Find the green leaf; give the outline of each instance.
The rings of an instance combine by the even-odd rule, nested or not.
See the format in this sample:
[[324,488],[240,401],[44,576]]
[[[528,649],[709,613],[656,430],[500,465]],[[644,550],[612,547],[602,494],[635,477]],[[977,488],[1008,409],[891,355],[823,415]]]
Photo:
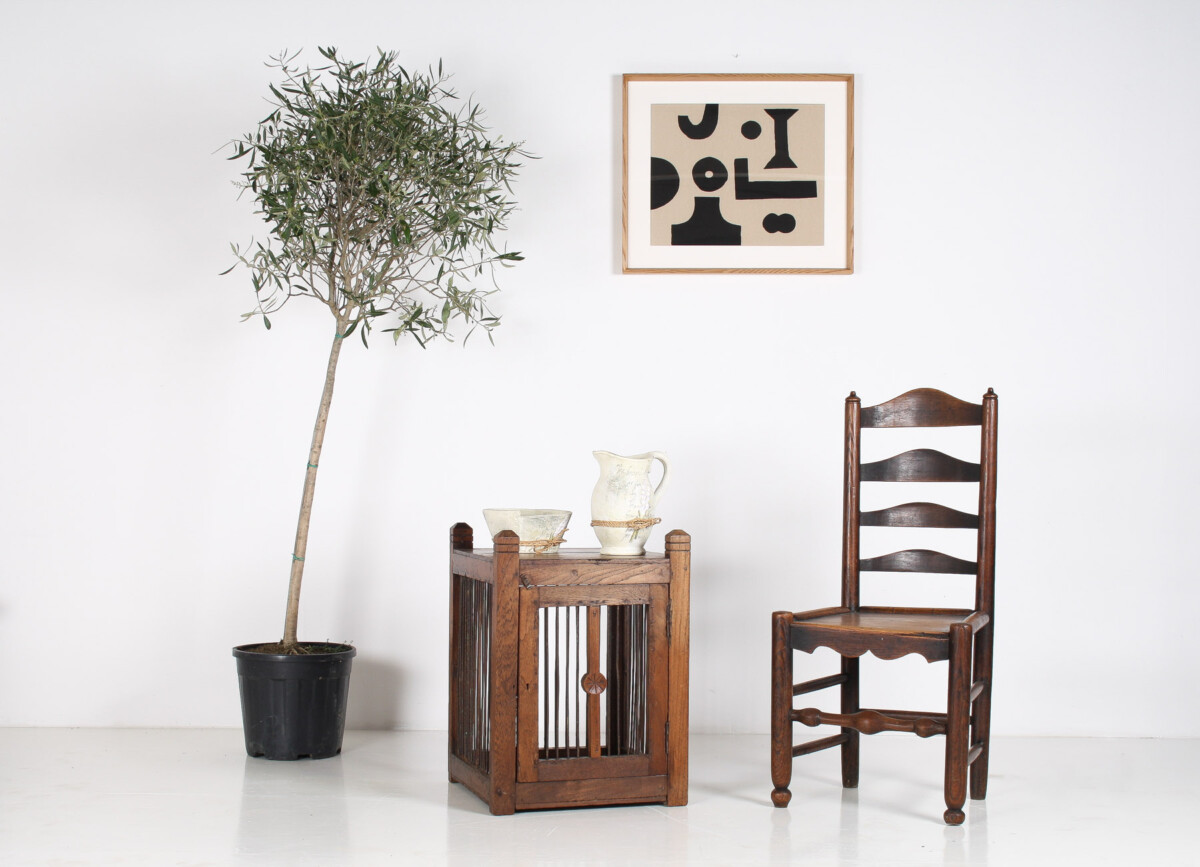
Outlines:
[[467,335],[475,325],[489,330],[498,323],[483,300],[494,290],[470,285],[491,276],[496,268],[523,260],[519,253],[497,253],[497,243],[514,209],[511,186],[525,150],[490,133],[479,105],[460,102],[448,84],[442,64],[423,72],[407,72],[392,52],[377,50],[368,63],[340,57],[333,46],[320,46],[318,69],[297,65],[298,53],[281,52],[269,63],[278,76],[268,87],[271,111],[251,132],[228,143],[225,157],[244,161],[237,185],[264,221],[267,239],[252,244],[223,275],[245,263],[262,310],[276,311],[293,297],[311,296],[343,318],[364,310],[361,337],[366,342],[370,323],[383,314],[394,314],[393,340],[408,332],[424,347],[433,336],[452,340],[451,321],[461,319]]

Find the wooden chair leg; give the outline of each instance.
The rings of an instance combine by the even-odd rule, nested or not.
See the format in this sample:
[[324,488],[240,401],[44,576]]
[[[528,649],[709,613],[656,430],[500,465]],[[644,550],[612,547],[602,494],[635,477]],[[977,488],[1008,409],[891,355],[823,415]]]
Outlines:
[[950,666],[948,687],[945,762],[945,801],[947,808],[944,814],[945,823],[958,826],[966,819],[962,809],[966,799],[968,765],[971,674],[971,629],[965,624],[953,624],[950,634]]
[[789,634],[792,617],[791,612],[775,612],[772,616],[771,765],[774,788],[771,794],[772,803],[777,807],[786,807],[792,797],[788,787],[791,781],[793,758],[793,729],[791,715],[793,704],[793,653],[790,645]]
[[974,665],[974,678],[983,680],[986,685],[974,704],[971,730],[971,744],[981,746],[980,752],[970,770],[970,797],[975,800],[983,800],[986,796],[988,777],[988,764],[990,749],[990,713],[992,693],[992,658],[993,628],[990,623],[975,638]]
[[[841,713],[846,714],[854,714],[860,711],[859,678],[859,658],[843,656],[841,660],[841,673],[847,678],[841,687]],[[848,740],[841,747],[841,759],[843,784],[844,788],[857,788],[859,779],[859,752],[860,734],[856,729],[842,727],[841,731],[848,736]]]

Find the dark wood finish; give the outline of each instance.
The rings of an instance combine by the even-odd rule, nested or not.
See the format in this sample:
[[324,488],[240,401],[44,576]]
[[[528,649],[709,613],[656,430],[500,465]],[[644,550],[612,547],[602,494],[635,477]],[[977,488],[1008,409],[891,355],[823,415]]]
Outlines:
[[[600,721],[600,694],[589,691],[586,701],[587,713],[587,734],[588,754],[591,759],[598,759],[601,754]],[[601,611],[599,607],[589,607],[587,612],[588,636],[586,644],[587,648],[587,663],[589,672],[597,672],[599,668],[600,653]]]
[[660,776],[626,777],[612,779],[596,778],[541,782],[521,785],[518,790],[517,809],[524,810],[644,803],[665,803],[668,782],[665,774]]
[[853,391],[846,400],[845,413],[842,561],[842,606],[852,610],[859,605],[860,480],[860,458],[861,416],[860,400]]
[[970,688],[970,674],[972,646],[970,628],[965,624],[955,624],[951,630],[950,642],[951,648],[948,688],[945,757],[945,800],[947,807],[943,817],[946,823],[952,825],[961,824],[965,818],[962,808],[966,799],[969,744]]
[[849,736],[843,733],[813,740],[803,744],[797,745],[792,748],[792,758],[796,757],[806,755],[836,746],[844,746],[848,741]]
[[539,732],[539,660],[542,656],[539,652],[539,639],[547,637],[539,633],[537,598],[532,594],[521,594],[520,607],[518,666],[520,674],[517,708],[518,758],[518,782],[535,782],[538,778],[536,767],[539,754],[538,736]]
[[652,768],[650,755],[638,755],[599,757],[564,755],[561,759],[549,758],[542,760],[539,764],[534,782],[587,779],[596,778],[642,777],[656,775]]
[[878,557],[860,560],[859,571],[952,574],[976,574],[978,564],[963,560],[935,551],[918,549],[895,552]]
[[491,623],[490,627],[488,696],[490,743],[489,758],[490,806],[493,813],[499,815],[514,813],[517,769],[517,728],[514,723],[517,711],[518,678],[519,562],[519,538],[515,532],[505,530],[495,536]]
[[811,727],[823,724],[838,725],[849,729],[855,734],[860,733],[870,735],[885,731],[894,731],[914,733],[923,738],[938,734],[945,734],[947,727],[945,721],[937,719],[935,715],[889,714],[871,708],[851,713],[836,713],[824,712],[814,708],[805,708],[792,712],[792,718],[796,721]]
[[811,652],[821,646],[832,647],[844,657],[858,657],[869,651],[883,659],[894,659],[912,653],[920,655],[930,662],[949,659],[949,633],[952,625],[963,621],[971,612],[963,610],[909,609],[893,609],[863,607],[855,611],[836,611],[815,616],[796,615],[791,627],[791,645],[793,649]]
[[992,689],[994,625],[995,613],[994,600],[996,479],[998,415],[998,398],[990,388],[983,402],[983,428],[981,447],[981,477],[979,495],[980,530],[978,536],[979,577],[977,583],[976,610],[986,613],[992,626],[977,635],[974,642],[973,672],[976,678],[984,683],[984,689],[976,698],[973,694],[972,741],[981,749],[978,757],[970,766],[970,798],[982,801],[986,796],[990,742],[990,714]]
[[829,687],[846,683],[847,679],[846,675],[842,674],[832,675],[797,684],[792,687],[792,694],[795,696],[821,690]]
[[[990,388],[980,404],[972,404],[933,389],[916,389],[877,406],[863,408],[854,391],[845,402],[845,423],[841,606],[798,612],[775,612],[772,617],[771,801],[778,807],[788,806],[793,758],[835,746],[841,747],[843,786],[854,787],[859,781],[859,735],[888,731],[910,732],[921,737],[945,735],[945,822],[963,823],[966,796],[982,800],[987,790],[994,628],[995,514],[998,411],[996,395]],[[931,661],[949,661],[946,713],[859,707],[859,657],[869,652],[884,660],[913,653]],[[974,610],[862,606],[859,574],[866,572],[968,574],[976,576]],[[862,429],[968,426],[980,427],[980,460],[977,465],[931,449],[914,449],[880,461],[861,464]],[[903,550],[863,560],[859,555],[861,526],[975,529],[977,536],[977,559],[974,563],[931,550]],[[911,503],[860,513],[860,487],[863,482],[974,482],[980,491],[977,516],[934,503]],[[793,651],[813,652],[818,647],[829,647],[840,655],[840,673],[795,684]],[[814,708],[793,709],[793,697],[839,685],[841,710],[836,714]],[[837,725],[840,734],[794,745],[792,726],[796,721],[807,726]]]
[[972,404],[932,388],[922,388],[910,391],[884,403],[862,410],[861,424],[863,428],[974,426],[982,425],[982,413],[980,404]]
[[452,753],[449,758],[449,774],[452,782],[459,782],[484,801],[488,801],[490,790],[490,783],[486,774],[475,767],[465,762]]
[[580,598],[580,586],[587,587],[586,595],[590,605],[602,605],[607,606],[622,605],[649,604],[651,597],[652,584],[638,585],[566,585],[562,586],[544,585],[528,585],[538,588],[537,597],[541,604],[547,606],[554,605],[567,606],[575,604]]
[[[529,809],[652,802],[678,805],[687,803],[687,723],[690,536],[678,530],[667,535],[667,553],[618,558],[580,549],[551,555],[521,555],[515,534],[498,533],[491,549],[474,549],[471,527],[460,523],[451,530],[450,718],[449,775],[486,801],[494,815]],[[606,635],[608,656],[601,650]]]
[[864,482],[979,482],[981,465],[958,459],[934,449],[915,449],[878,461],[861,465],[860,480]]
[[[459,596],[459,583],[451,570],[450,578],[451,586],[449,620],[449,655],[448,670],[453,673],[459,670],[459,645],[461,634],[458,625],[458,611],[461,604]],[[456,751],[456,740],[459,729],[460,703],[455,691],[451,690],[449,696],[448,719],[448,750],[452,757]],[[469,549],[473,546],[473,531],[466,523],[457,523],[450,528],[450,546],[452,550]],[[449,771],[449,782],[456,782],[452,765]]]
[[793,729],[790,713],[792,704],[791,695],[793,687],[793,655],[789,640],[789,633],[793,618],[791,612],[777,611],[772,614],[772,669],[771,758],[771,770],[774,787],[770,797],[776,807],[786,807],[791,798],[789,788],[793,767]]
[[[668,556],[662,553],[648,553],[639,557],[603,555],[596,549],[562,549],[556,554],[521,554],[521,585],[526,587],[535,585],[622,584],[669,583],[669,571],[664,570]],[[490,580],[492,574],[494,550],[477,548],[458,552],[456,569],[458,573],[482,580]]]
[[938,504],[921,502],[906,504],[860,513],[860,526],[891,527],[958,528],[977,529],[979,525],[979,516],[963,512]]

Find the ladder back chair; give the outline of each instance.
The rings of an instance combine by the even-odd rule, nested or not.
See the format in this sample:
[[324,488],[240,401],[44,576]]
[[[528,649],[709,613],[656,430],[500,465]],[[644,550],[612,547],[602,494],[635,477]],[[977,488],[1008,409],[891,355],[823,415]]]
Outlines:
[[[772,707],[771,730],[772,802],[778,807],[788,806],[793,758],[840,745],[843,787],[857,787],[859,772],[859,734],[896,731],[945,736],[945,823],[955,825],[963,823],[969,769],[971,799],[983,800],[987,786],[994,622],[994,580],[997,425],[997,395],[989,388],[980,405],[965,402],[935,389],[916,389],[879,405],[864,408],[853,391],[846,400],[842,579],[841,606],[801,612],[775,612],[772,617]],[[859,701],[859,658],[868,651],[888,661],[914,652],[930,662],[949,661],[947,707],[945,713],[861,708]],[[941,573],[975,575],[975,609],[872,607],[860,604],[860,572]],[[861,433],[864,428],[946,427],[977,426],[980,430],[980,463],[966,462],[932,449],[917,449],[866,464],[861,462]],[[976,562],[929,550],[905,550],[866,559],[859,558],[860,527],[970,528],[977,532]],[[978,484],[978,514],[970,514],[931,502],[908,503],[863,513],[859,508],[862,482],[965,482]],[[793,651],[811,652],[826,646],[841,656],[840,673],[794,684]],[[794,709],[794,697],[834,686],[840,687],[840,714],[810,708]],[[807,726],[836,725],[841,733],[796,745],[792,741],[795,721]]]

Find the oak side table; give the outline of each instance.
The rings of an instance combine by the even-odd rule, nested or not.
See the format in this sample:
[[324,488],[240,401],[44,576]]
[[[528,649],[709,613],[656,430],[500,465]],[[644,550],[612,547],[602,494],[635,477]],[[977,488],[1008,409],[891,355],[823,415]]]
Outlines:
[[690,535],[678,529],[665,535],[665,553],[607,557],[596,550],[568,549],[552,554],[520,554],[518,535],[506,530],[495,537],[492,549],[474,549],[472,528],[460,522],[451,529],[450,551],[449,734],[449,778],[480,796],[497,816],[523,810],[657,802],[676,807],[687,803]]

